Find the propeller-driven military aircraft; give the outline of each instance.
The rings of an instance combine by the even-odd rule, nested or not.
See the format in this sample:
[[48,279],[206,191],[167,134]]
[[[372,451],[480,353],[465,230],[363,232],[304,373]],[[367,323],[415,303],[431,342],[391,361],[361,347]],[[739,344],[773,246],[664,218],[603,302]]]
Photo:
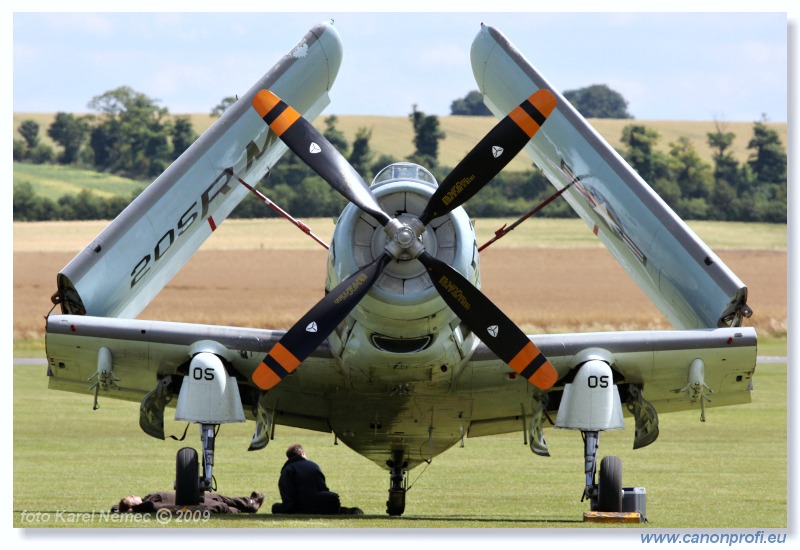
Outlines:
[[[624,413],[635,418],[634,448],[651,444],[658,436],[658,413],[704,407],[748,403],[756,361],[756,331],[740,326],[749,313],[746,287],[496,29],[482,25],[471,47],[472,68],[485,102],[500,121],[440,184],[423,166],[401,162],[382,169],[369,185],[310,123],[323,111],[341,62],[342,42],[332,23],[315,27],[59,273],[53,301],[62,310],[46,317],[49,388],[77,392],[140,402],[140,427],[149,435],[163,439],[165,407],[175,404],[175,419],[200,424],[202,457],[190,446],[177,451],[176,490],[180,504],[196,504],[211,487],[216,426],[229,422],[256,421],[250,450],[262,449],[273,437],[276,424],[327,432],[389,472],[388,515],[401,515],[405,511],[408,471],[467,438],[523,430],[534,454],[548,456],[544,426],[579,430],[583,436],[586,473],[584,496],[594,511],[620,512],[624,501],[620,460],[608,455],[597,466],[597,443],[601,431],[624,428]],[[462,206],[523,150],[672,324],[675,330],[526,335],[480,291],[479,253],[471,221]],[[179,269],[289,149],[350,201],[337,221],[329,249],[325,290],[321,300],[287,331],[142,320],[135,318]]]

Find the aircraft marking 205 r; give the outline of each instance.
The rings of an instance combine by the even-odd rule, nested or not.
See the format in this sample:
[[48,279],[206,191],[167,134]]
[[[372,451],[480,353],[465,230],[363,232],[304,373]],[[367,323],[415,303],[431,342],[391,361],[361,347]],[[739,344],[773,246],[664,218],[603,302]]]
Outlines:
[[[487,105],[500,121],[440,184],[421,166],[403,162],[383,168],[369,186],[310,123],[325,107],[342,58],[341,41],[332,24],[318,25],[58,274],[55,300],[62,312],[47,316],[47,346],[49,388],[140,401],[140,425],[147,434],[164,439],[163,419],[168,401],[176,404],[175,418],[200,424],[203,462],[191,447],[178,451],[176,481],[179,503],[197,503],[211,486],[215,427],[225,422],[256,421],[251,450],[266,447],[277,424],[335,433],[338,439],[389,472],[388,515],[404,513],[408,471],[466,438],[524,430],[534,454],[549,455],[543,430],[553,416],[557,427],[579,430],[584,438],[586,473],[584,494],[593,510],[619,512],[623,501],[620,459],[610,456],[595,464],[600,431],[624,428],[623,412],[635,418],[634,448],[651,444],[658,435],[658,412],[748,403],[756,359],[756,333],[740,324],[749,314],[746,287],[495,28],[482,26],[471,48],[473,71]],[[676,329],[672,330],[527,336],[480,291],[479,258],[472,224],[462,205],[523,149]],[[351,202],[338,219],[329,251],[324,297],[288,331],[162,322],[135,318],[288,148]]]

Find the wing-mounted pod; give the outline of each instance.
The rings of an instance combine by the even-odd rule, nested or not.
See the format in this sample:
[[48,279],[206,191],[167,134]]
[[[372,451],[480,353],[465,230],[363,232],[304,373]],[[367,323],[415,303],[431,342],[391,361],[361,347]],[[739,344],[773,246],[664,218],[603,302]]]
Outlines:
[[100,389],[107,393],[110,388],[119,389],[116,383],[121,379],[113,373],[113,359],[111,351],[106,347],[101,347],[98,351],[97,371],[89,378],[89,381],[95,380],[94,384],[90,387],[90,391],[94,389],[94,400],[93,409],[97,410],[99,406],[98,398]]
[[484,25],[473,42],[471,54],[473,71],[485,103],[498,118],[503,117],[534,89],[547,89],[556,97],[556,107],[548,121],[524,149],[557,190],[572,186],[563,196],[604,244],[619,263],[676,328],[708,328],[740,325],[743,317],[749,317],[751,312],[746,304],[747,288],[729,268],[713,253],[562,96],[544,78],[498,30]]
[[705,383],[705,365],[703,359],[697,358],[690,363],[688,371],[687,385],[678,392],[685,392],[690,402],[693,403],[700,402],[701,412],[700,420],[705,423],[705,401],[711,402],[711,398],[707,396],[714,391]]
[[271,88],[290,100],[301,114],[311,120],[317,117],[329,102],[327,94],[337,74],[341,62],[342,48],[338,32],[325,22],[311,29],[294,49],[286,55],[231,107],[159,177],[59,273],[53,303],[60,304],[63,313],[111,317],[135,317],[167,283],[249,191],[239,180],[255,185],[285,152],[286,147],[264,124],[252,108],[252,98],[262,89]]

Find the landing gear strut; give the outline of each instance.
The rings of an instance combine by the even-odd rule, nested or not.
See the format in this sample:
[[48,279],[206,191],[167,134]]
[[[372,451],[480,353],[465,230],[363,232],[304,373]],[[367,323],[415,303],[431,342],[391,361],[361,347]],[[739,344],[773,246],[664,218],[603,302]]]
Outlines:
[[586,484],[582,501],[586,499],[590,500],[590,507],[591,511],[616,512],[621,512],[623,496],[622,479],[622,462],[617,456],[605,456],[601,461],[597,484],[595,485],[596,459],[599,437],[599,431],[583,431]]
[[392,453],[392,459],[386,462],[390,469],[390,483],[389,494],[387,502],[387,513],[391,516],[399,516],[403,514],[405,507],[405,500],[407,489],[407,471],[408,463],[404,458],[404,450],[394,450]]
[[[202,445],[202,471],[198,472],[198,461],[197,452],[190,448],[178,450],[175,487],[176,491],[176,503],[180,505],[196,505],[204,501],[204,492],[212,490],[215,440],[217,429],[223,423],[246,421],[244,415],[236,379],[228,374],[220,357],[209,351],[204,351],[196,354],[191,360],[188,373],[183,377],[174,419],[200,424],[200,433]],[[163,405],[160,410],[163,414]]]

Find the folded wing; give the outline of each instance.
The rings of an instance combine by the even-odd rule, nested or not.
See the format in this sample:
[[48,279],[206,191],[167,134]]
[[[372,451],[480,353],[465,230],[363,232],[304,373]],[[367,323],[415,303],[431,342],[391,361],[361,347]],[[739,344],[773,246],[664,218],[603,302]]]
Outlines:
[[335,29],[329,24],[320,24],[309,31],[292,51],[286,55],[234,104],[180,157],[58,274],[58,290],[53,300],[59,302],[63,312],[98,316],[131,318],[137,316],[211,234],[227,217],[249,191],[239,180],[255,185],[285,152],[286,147],[265,125],[251,107],[252,99],[259,90],[269,87],[289,98],[301,114],[313,121],[329,102],[327,93],[336,77],[342,57],[341,41]]
[[539,72],[494,28],[483,26],[473,43],[471,52],[473,71],[486,104],[498,118],[502,118],[533,90],[546,89],[555,94],[556,106],[547,123],[525,147],[526,152],[557,189],[573,184],[563,197],[595,233],[625,270],[676,328],[695,328],[739,326],[743,317],[749,316],[746,286],[635,172]]

